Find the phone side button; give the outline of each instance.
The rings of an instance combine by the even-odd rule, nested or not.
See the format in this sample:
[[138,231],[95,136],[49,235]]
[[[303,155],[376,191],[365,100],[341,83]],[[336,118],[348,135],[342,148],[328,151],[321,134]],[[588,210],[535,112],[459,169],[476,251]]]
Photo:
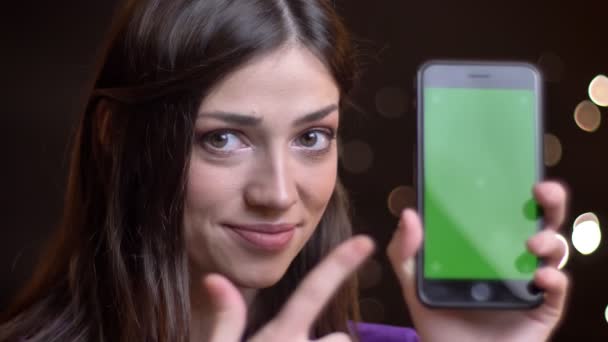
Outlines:
[[471,286],[471,296],[474,300],[479,301],[486,301],[491,298],[492,293],[491,289],[489,285],[485,283],[475,283],[475,284]]

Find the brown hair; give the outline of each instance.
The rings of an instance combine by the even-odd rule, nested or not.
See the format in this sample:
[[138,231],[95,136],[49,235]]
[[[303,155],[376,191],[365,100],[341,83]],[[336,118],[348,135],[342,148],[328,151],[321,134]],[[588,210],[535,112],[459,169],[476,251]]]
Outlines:
[[[0,341],[27,338],[37,341],[55,340],[68,341],[106,340],[125,341],[188,341],[190,311],[188,265],[182,229],[183,202],[196,110],[209,89],[228,74],[254,57],[268,53],[291,40],[306,47],[328,66],[341,91],[341,103],[353,80],[354,65],[346,32],[329,1],[313,0],[151,0],[140,1],[129,9],[127,19],[115,35],[76,134],[74,142],[62,224],[30,282],[13,306],[2,318]],[[253,331],[273,317],[307,272],[337,244],[351,235],[346,195],[338,182],[317,230],[277,284],[259,292],[255,306],[260,315],[247,330]],[[333,297],[311,332],[317,337],[335,331],[348,331],[347,320],[358,318],[356,281],[352,279]]]

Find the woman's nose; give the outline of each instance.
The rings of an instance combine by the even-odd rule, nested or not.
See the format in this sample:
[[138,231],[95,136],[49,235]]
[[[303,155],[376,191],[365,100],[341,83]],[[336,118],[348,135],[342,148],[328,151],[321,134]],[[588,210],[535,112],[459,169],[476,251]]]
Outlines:
[[281,155],[276,155],[260,161],[261,164],[256,167],[251,175],[245,190],[245,201],[249,207],[260,208],[269,211],[284,211],[288,209],[296,203],[298,197],[296,181],[290,167],[288,157]]

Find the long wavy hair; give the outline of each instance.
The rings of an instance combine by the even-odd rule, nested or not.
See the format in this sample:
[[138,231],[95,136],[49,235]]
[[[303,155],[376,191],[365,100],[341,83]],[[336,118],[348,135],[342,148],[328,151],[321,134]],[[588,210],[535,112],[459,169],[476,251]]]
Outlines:
[[[30,281],[8,311],[3,314],[0,326],[0,340],[65,341],[188,341],[190,308],[188,262],[182,229],[185,187],[193,136],[196,111],[206,93],[228,74],[257,56],[269,53],[287,43],[297,43],[313,52],[330,70],[341,92],[341,105],[353,82],[355,66],[347,32],[328,0],[151,0],[129,2],[119,19],[100,64],[97,80],[80,121],[74,140],[62,222]],[[315,232],[278,284],[260,291],[255,302],[257,319],[249,324],[248,331],[253,332],[274,316],[305,275],[336,245],[351,235],[346,195],[338,181],[325,212]],[[349,332],[348,320],[359,320],[356,279],[351,279],[339,291],[316,322],[312,334],[319,336],[336,331]]]

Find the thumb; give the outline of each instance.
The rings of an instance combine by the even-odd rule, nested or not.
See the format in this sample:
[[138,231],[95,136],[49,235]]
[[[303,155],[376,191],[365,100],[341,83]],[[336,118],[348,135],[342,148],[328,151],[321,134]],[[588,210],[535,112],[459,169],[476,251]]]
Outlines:
[[211,315],[213,323],[209,336],[209,342],[239,342],[245,329],[246,315],[246,306],[240,293],[234,285],[223,276],[216,274],[209,274],[203,280],[203,285],[210,299],[211,305]]
[[418,215],[413,209],[405,209],[402,213],[396,230],[387,248],[387,253],[395,269],[398,274],[403,273],[402,269],[405,262],[411,262],[420,247],[422,240],[422,224]]
[[409,306],[418,306],[415,288],[415,256],[421,245],[423,236],[422,229],[422,223],[417,213],[411,209],[407,209],[402,212],[398,226],[387,248],[387,253],[396,274],[401,284],[402,289]]

